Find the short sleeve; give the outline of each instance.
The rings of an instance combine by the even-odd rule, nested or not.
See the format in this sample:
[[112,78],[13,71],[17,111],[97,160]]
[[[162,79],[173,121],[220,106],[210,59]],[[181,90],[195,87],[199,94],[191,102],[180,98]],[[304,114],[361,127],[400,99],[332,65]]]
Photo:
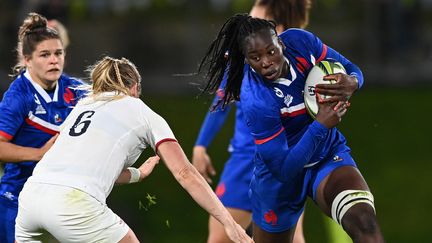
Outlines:
[[167,141],[177,141],[171,129],[165,119],[158,114],[152,110],[146,105],[143,102],[143,108],[141,113],[143,121],[144,119],[147,125],[145,133],[145,142],[151,146],[156,152],[159,145]]
[[29,110],[28,106],[29,106],[25,100],[22,94],[18,94],[17,92],[9,91],[4,94],[3,100],[0,103],[0,135],[10,140],[14,137],[17,132],[24,122]]

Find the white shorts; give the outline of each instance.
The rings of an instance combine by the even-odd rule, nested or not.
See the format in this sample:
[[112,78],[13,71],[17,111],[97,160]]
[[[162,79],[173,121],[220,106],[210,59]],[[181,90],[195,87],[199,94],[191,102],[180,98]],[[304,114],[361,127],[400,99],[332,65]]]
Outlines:
[[26,183],[19,196],[19,206],[15,229],[15,237],[17,242],[42,242],[43,236],[47,232],[61,242],[119,242],[127,233],[130,227],[123,220],[109,209],[106,204],[101,203],[88,194],[74,188],[50,184],[36,183]]

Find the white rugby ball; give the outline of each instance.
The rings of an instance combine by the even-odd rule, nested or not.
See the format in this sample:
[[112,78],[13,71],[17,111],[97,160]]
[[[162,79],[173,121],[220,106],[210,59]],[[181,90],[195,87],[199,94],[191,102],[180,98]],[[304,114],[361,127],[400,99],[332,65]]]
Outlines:
[[[305,106],[307,110],[311,117],[315,119],[317,113],[319,108],[316,99],[315,86],[318,84],[332,84],[336,82],[335,80],[324,80],[323,77],[330,74],[342,73],[346,74],[345,69],[342,64],[338,62],[334,62],[326,60],[327,61],[322,61],[313,66],[306,78],[304,90],[304,100]],[[329,96],[321,95],[322,98],[327,98],[331,96]]]

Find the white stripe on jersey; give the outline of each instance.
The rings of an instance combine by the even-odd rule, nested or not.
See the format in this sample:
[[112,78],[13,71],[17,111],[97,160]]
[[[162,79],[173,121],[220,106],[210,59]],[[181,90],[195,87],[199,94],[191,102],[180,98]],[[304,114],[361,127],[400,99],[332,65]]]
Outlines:
[[58,126],[43,120],[41,118],[34,116],[31,110],[28,115],[29,120],[30,120],[35,123],[41,126],[57,132],[61,131],[60,130],[60,127]]

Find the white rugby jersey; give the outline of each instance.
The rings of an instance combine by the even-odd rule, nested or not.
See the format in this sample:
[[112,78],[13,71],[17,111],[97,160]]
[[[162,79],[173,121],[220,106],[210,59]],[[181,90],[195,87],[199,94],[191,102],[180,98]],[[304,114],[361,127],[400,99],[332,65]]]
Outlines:
[[[109,101],[103,100],[95,101],[91,98],[87,98],[79,102],[64,122],[59,136],[55,143],[36,166],[29,181],[34,182],[62,185],[79,189],[91,195],[103,203],[111,191],[115,182],[122,170],[135,163],[141,153],[146,147],[150,146],[156,151],[159,144],[165,141],[176,141],[170,128],[164,119],[153,111],[139,99],[127,96]],[[108,98],[116,93],[103,93],[103,97]]]

